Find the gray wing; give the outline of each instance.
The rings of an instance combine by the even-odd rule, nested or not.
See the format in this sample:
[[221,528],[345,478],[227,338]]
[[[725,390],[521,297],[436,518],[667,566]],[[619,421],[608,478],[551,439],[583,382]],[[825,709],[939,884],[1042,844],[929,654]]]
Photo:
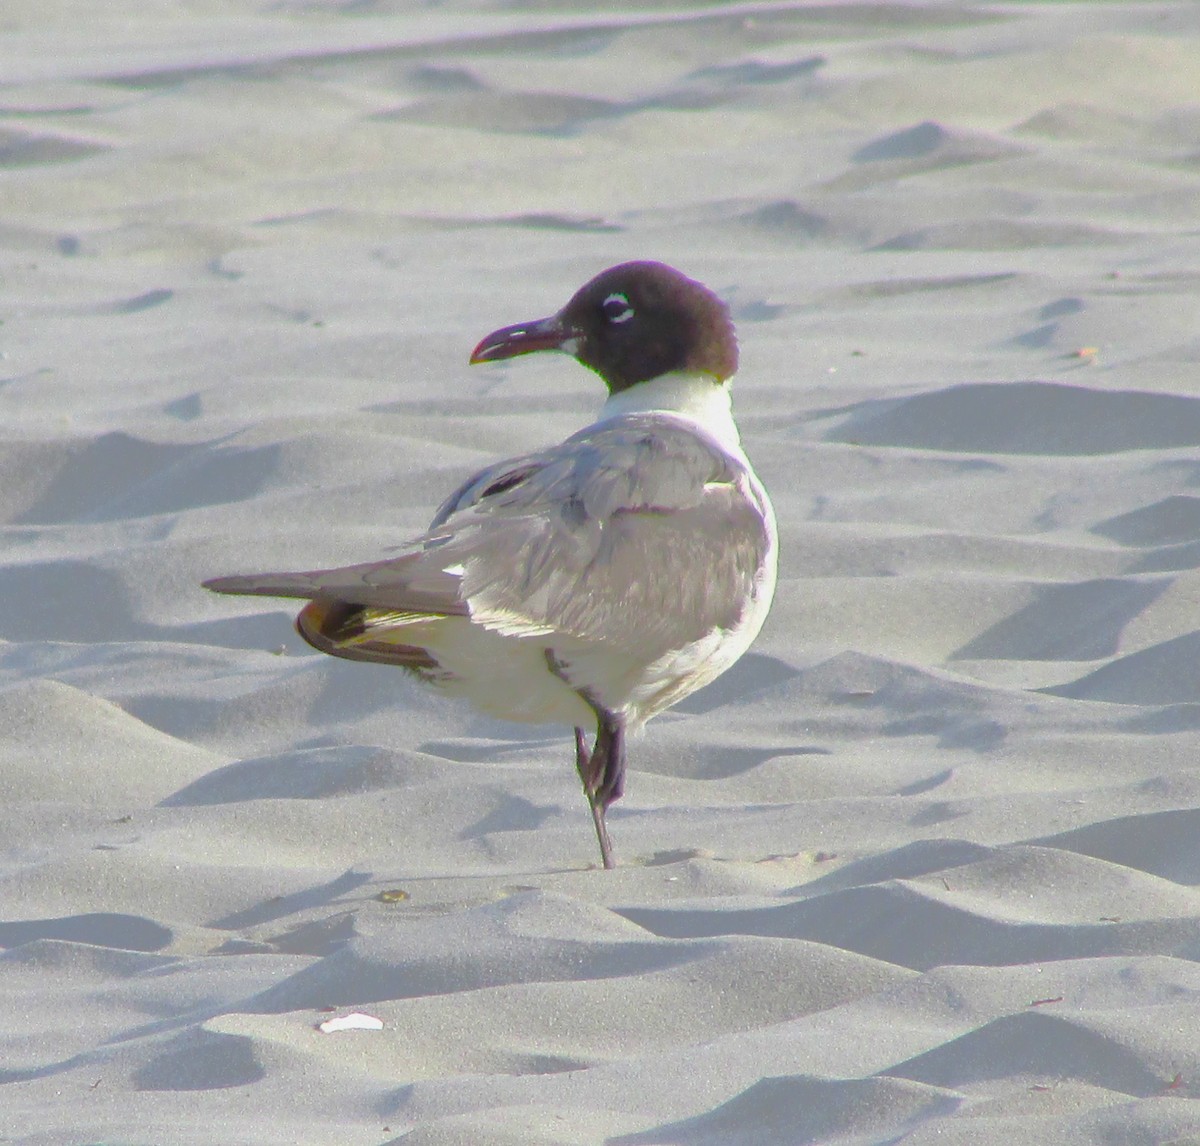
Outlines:
[[578,433],[558,447],[479,474],[441,509],[425,541],[440,563],[462,568],[461,594],[477,622],[509,632],[566,632],[583,640],[672,649],[711,631],[736,625],[749,605],[769,544],[766,511],[744,466],[712,440],[669,416],[630,415]]
[[214,592],[238,595],[256,595],[314,600],[327,599],[379,609],[438,615],[467,615],[468,607],[458,594],[459,579],[433,564],[420,562],[421,553],[410,552],[390,560],[324,570],[226,576],[203,581],[202,586]]
[[743,465],[706,437],[668,416],[630,415],[578,433],[559,446],[483,470],[454,493],[438,511],[428,532],[391,560],[341,569],[220,579],[205,583],[215,591],[320,598],[389,612],[471,616],[478,624],[520,636],[560,631],[586,641],[669,651],[719,628],[735,627],[749,604],[770,542],[764,508]]

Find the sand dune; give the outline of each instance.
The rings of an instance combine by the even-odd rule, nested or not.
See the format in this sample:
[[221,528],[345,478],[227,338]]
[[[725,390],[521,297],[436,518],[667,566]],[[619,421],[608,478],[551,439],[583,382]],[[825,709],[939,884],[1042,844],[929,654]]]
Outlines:
[[[91,1143],[726,1146],[994,1144],[1188,1146],[1200,1135],[1200,783],[1198,282],[1200,10],[1186,0],[1129,3],[319,4],[78,5],[13,0],[0,21],[0,452],[1,1134],[21,1146]],[[633,257],[674,262],[728,298],[741,336],[738,421],[781,517],[781,587],[763,637],[730,673],[658,719],[635,745],[628,792],[609,817],[623,867],[599,872],[566,733],[482,718],[392,671],[312,656],[294,635],[286,602],[216,599],[198,582],[226,572],[368,561],[422,529],[442,496],[477,466],[560,439],[588,419],[600,398],[595,378],[561,358],[469,370],[469,348],[491,328],[550,311],[601,267]],[[384,1027],[322,1033],[319,1023],[359,1010]]]

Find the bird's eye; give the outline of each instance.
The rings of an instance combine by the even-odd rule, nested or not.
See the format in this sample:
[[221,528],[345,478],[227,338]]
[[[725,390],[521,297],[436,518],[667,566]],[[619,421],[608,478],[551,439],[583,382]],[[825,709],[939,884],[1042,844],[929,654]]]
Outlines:
[[626,295],[619,293],[613,293],[606,297],[601,305],[601,310],[606,320],[611,323],[618,324],[626,322],[633,318],[635,312]]

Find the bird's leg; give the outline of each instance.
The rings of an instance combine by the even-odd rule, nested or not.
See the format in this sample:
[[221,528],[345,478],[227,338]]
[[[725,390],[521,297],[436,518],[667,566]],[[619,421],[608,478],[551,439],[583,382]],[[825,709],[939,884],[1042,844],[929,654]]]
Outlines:
[[608,870],[615,866],[606,824],[606,813],[609,806],[623,795],[626,763],[624,720],[597,707],[598,725],[597,739],[591,754],[588,771],[591,779],[591,786],[585,780],[585,789],[591,809],[601,850],[603,866]]
[[607,869],[614,866],[611,849],[611,842],[608,836],[603,810],[598,807],[595,794],[600,777],[596,774],[599,770],[598,765],[603,765],[603,758],[599,751],[599,737],[595,749],[589,750],[587,744],[586,733],[583,729],[575,727],[576,765],[590,808],[601,851],[603,866]]
[[594,788],[595,784],[592,774],[592,754],[587,745],[586,733],[584,729],[578,727],[574,728],[576,751],[576,767],[585,791],[589,792]]
[[[584,690],[575,690],[597,716],[597,736],[590,751],[587,745],[587,734],[583,728],[575,727],[576,765],[591,811],[605,870],[616,867],[606,824],[607,808],[623,794],[626,761],[624,725],[623,719],[607,711]],[[546,662],[550,672],[572,688],[562,664],[551,650],[545,650]]]

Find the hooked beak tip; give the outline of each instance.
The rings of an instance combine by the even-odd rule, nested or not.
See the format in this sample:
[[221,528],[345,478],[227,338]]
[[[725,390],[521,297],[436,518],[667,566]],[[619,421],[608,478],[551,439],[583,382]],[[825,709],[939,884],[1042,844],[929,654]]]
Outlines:
[[558,316],[533,322],[517,324],[494,331],[483,338],[470,354],[469,363],[474,364],[493,362],[543,350],[566,350],[573,353],[575,334],[564,326]]

